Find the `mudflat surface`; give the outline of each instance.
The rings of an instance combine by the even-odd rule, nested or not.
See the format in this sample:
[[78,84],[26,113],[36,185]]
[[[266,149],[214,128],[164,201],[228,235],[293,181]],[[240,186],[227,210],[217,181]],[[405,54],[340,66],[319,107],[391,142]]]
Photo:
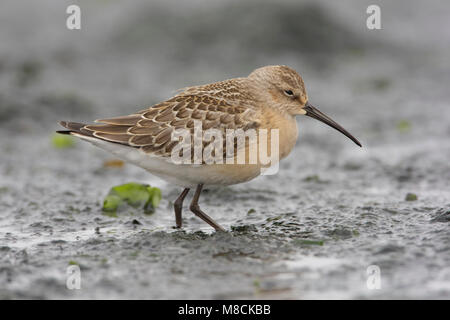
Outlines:
[[[450,5],[443,2],[400,1],[395,4],[382,2],[383,30],[369,31],[365,26],[367,4],[359,1],[329,2],[283,2],[275,4],[231,1],[203,3],[197,0],[178,6],[165,2],[110,3],[102,2],[82,3],[82,31],[65,29],[65,1],[30,1],[25,9],[15,1],[8,1],[0,13],[0,243],[0,298],[143,298],[147,299],[222,298],[450,298],[450,90],[450,27],[448,19]],[[217,234],[185,208],[183,230],[175,230],[172,203],[181,191],[129,164],[121,168],[104,167],[104,162],[114,157],[80,140],[72,148],[56,149],[50,141],[58,120],[87,121],[102,117],[131,113],[169,97],[177,88],[245,75],[257,67],[269,64],[287,64],[303,75],[311,102],[344,126],[364,144],[362,150],[337,132],[312,119],[299,117],[300,136],[294,152],[281,163],[279,174],[261,177],[249,183],[205,192],[201,199],[202,208],[228,230]],[[116,218],[102,214],[102,201],[112,186],[133,181],[160,187],[164,198],[154,214],[147,215],[137,210],[122,211]],[[81,266],[81,290],[70,290],[66,287],[68,265]],[[367,289],[367,267],[377,265],[381,273],[381,290]],[[408,192],[417,195],[416,201],[406,201]]]

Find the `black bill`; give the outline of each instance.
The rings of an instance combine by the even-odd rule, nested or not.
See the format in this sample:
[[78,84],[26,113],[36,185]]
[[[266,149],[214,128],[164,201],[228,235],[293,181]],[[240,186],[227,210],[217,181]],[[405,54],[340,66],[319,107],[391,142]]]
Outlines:
[[313,106],[307,102],[304,108],[302,108],[306,111],[306,115],[318,120],[326,124],[340,132],[346,136],[359,146],[362,147],[361,143],[352,135],[341,126],[333,120]]

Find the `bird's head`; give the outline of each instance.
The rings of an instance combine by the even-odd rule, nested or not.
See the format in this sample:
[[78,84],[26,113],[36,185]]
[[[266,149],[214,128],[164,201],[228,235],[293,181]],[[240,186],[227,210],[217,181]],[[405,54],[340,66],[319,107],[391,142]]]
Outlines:
[[258,88],[262,90],[263,99],[270,99],[275,107],[282,112],[291,116],[302,115],[306,115],[318,120],[332,127],[342,133],[349,138],[359,146],[361,146],[360,142],[341,126],[309,103],[308,98],[302,77],[294,70],[286,66],[266,66],[255,70],[247,77],[255,83]]

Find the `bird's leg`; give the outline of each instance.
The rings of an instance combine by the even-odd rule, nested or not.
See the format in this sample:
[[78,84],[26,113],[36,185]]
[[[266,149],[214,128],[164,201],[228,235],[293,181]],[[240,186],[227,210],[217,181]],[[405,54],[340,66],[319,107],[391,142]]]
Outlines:
[[182,224],[182,206],[184,199],[188,193],[190,189],[189,188],[185,188],[180,195],[176,200],[174,203],[174,209],[175,213],[176,225],[177,228],[181,228]]
[[191,203],[190,206],[190,210],[196,215],[211,226],[217,231],[224,231],[226,230],[219,225],[210,217],[201,210],[198,204],[199,197],[201,193],[203,185],[204,184],[199,184],[196,190]]

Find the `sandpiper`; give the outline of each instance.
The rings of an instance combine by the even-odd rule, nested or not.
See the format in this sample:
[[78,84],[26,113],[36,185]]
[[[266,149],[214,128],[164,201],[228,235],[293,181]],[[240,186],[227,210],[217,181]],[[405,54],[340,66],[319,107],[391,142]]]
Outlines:
[[[177,228],[182,226],[182,204],[190,189],[197,187],[189,208],[192,212],[218,231],[225,230],[199,208],[198,202],[203,186],[232,185],[248,181],[260,175],[263,165],[259,160],[255,163],[249,163],[247,154],[245,163],[214,162],[174,163],[173,152],[180,144],[180,139],[174,139],[174,133],[178,130],[183,129],[193,133],[195,124],[200,122],[202,130],[217,129],[225,137],[227,130],[278,130],[278,161],[287,156],[295,145],[298,134],[296,115],[309,116],[323,122],[344,134],[359,146],[360,142],[337,123],[309,103],[303,80],[296,71],[286,66],[266,66],[255,70],[246,77],[236,78],[209,84],[190,87],[183,89],[172,98],[135,113],[125,116],[96,120],[97,124],[89,124],[61,121],[60,124],[68,130],[57,132],[73,135],[111,152],[120,158],[141,167],[153,174],[184,188],[174,203],[174,208]],[[258,140],[245,140],[244,144],[233,143],[232,151],[249,151]],[[225,145],[223,150],[224,158],[229,157]],[[201,146],[207,146],[208,142],[203,141]],[[230,157],[235,158],[237,154],[232,152]]]

